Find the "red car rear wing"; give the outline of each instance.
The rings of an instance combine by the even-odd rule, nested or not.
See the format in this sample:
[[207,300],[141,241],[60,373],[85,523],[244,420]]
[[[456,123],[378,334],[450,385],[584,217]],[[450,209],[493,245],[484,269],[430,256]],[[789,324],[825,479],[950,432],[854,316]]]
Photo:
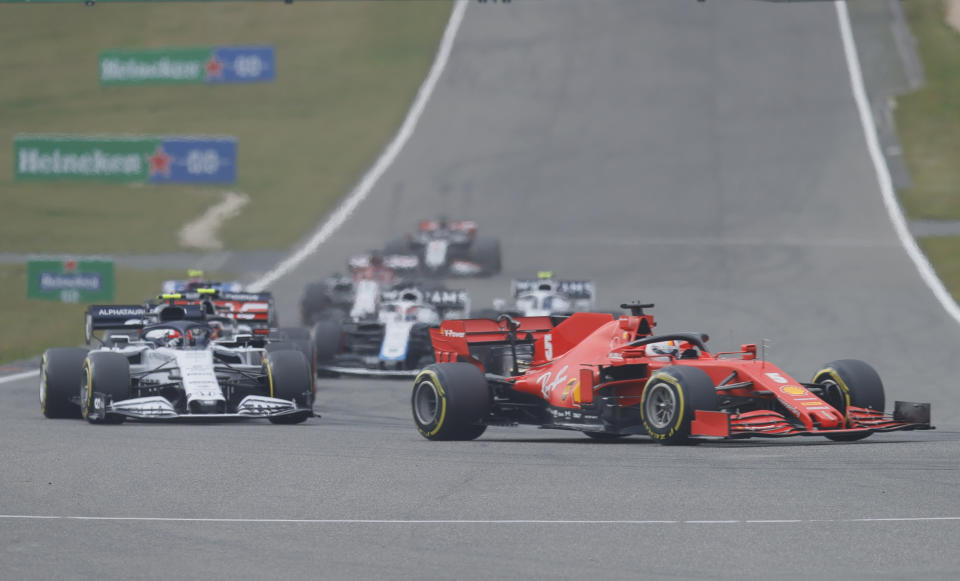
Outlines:
[[[505,325],[491,319],[458,319],[443,321],[439,327],[430,330],[432,344],[438,362],[468,361],[482,368],[482,364],[471,355],[469,346],[479,344],[506,344],[509,340],[510,331]],[[550,317],[519,317],[514,319],[518,325],[516,332],[519,340],[539,339],[554,328]]]
[[213,299],[169,299],[170,304],[181,306],[202,304],[206,301],[213,305],[215,312],[210,314],[232,319],[249,324],[268,326],[270,318],[270,303],[265,301],[254,301],[230,300],[219,298]]
[[[517,317],[511,320],[517,324],[515,331],[518,342],[534,342],[533,364],[541,363],[565,353],[601,326],[614,320],[612,315],[603,313],[575,313],[555,325],[553,318],[547,316],[531,317]],[[508,344],[511,331],[507,326],[509,321],[499,322],[489,319],[444,320],[438,328],[431,329],[431,338],[437,362],[469,361],[482,368],[482,364],[470,353],[470,345],[487,344]]]

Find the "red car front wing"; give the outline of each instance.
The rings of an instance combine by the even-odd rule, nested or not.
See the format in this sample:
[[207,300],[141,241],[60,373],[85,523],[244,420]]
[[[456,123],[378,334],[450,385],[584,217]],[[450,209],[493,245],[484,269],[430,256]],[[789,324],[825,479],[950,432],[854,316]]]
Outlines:
[[[893,415],[870,409],[851,406],[847,409],[847,423],[849,427],[844,429],[814,430],[806,430],[798,427],[778,412],[767,410],[758,410],[735,414],[730,414],[725,412],[697,410],[691,426],[691,436],[697,437],[714,438],[776,437],[802,435],[822,436],[827,434],[836,435],[923,429],[933,429],[929,422],[929,405],[897,401]],[[926,406],[914,417],[900,417],[898,410],[909,408],[914,409],[918,406]]]

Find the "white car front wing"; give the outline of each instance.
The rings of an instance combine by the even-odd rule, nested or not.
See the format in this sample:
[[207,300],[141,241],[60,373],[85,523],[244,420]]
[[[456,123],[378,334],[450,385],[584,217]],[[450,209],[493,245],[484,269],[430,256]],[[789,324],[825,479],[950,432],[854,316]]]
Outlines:
[[298,407],[293,401],[250,394],[241,400],[235,413],[179,413],[165,397],[153,396],[123,400],[106,405],[106,415],[119,415],[129,418],[148,420],[194,420],[198,421],[211,420],[268,418],[299,413],[313,414],[312,410]]

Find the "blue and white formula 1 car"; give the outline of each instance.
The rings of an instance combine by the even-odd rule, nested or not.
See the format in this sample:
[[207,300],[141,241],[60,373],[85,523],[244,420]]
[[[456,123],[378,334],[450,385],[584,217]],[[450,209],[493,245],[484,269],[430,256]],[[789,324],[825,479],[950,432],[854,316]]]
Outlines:
[[96,331],[139,331],[134,335],[121,332],[109,335],[98,348],[49,348],[43,355],[40,384],[41,412],[48,418],[84,418],[93,423],[119,423],[127,419],[154,420],[228,420],[265,418],[274,423],[300,423],[313,415],[313,380],[310,364],[301,351],[292,349],[272,350],[266,338],[252,335],[236,335],[228,339],[214,339],[215,329],[204,320],[202,310],[196,307],[166,306],[154,314],[142,305],[95,305],[90,307],[87,318],[88,338]]
[[433,349],[428,331],[439,324],[441,320],[463,318],[469,315],[470,303],[467,291],[402,285],[382,292],[374,316],[343,320],[331,319],[318,321],[312,329],[318,372],[334,375],[372,375],[394,377],[412,377],[425,365],[433,362]]

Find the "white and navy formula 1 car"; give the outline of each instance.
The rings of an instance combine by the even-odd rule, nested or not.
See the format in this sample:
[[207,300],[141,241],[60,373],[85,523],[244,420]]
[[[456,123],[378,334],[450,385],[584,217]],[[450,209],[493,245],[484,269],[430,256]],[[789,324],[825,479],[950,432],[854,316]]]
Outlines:
[[469,315],[470,301],[466,290],[422,287],[405,285],[382,292],[373,316],[353,319],[328,319],[317,322],[312,329],[318,372],[333,375],[372,375],[394,377],[413,377],[421,367],[434,361],[429,330],[439,325],[442,320],[463,318]]
[[[239,334],[226,338],[215,338],[217,328],[206,322],[201,308],[169,305],[154,313],[142,305],[93,305],[88,311],[86,322],[88,339],[102,342],[97,348],[49,348],[43,355],[40,382],[41,412],[48,418],[84,418],[93,423],[118,423],[128,419],[151,420],[227,420],[265,418],[274,423],[299,423],[313,416],[313,379],[310,363],[301,351],[287,347],[289,343],[270,344],[267,337]],[[106,334],[107,339],[93,339],[96,331],[135,331]]]

